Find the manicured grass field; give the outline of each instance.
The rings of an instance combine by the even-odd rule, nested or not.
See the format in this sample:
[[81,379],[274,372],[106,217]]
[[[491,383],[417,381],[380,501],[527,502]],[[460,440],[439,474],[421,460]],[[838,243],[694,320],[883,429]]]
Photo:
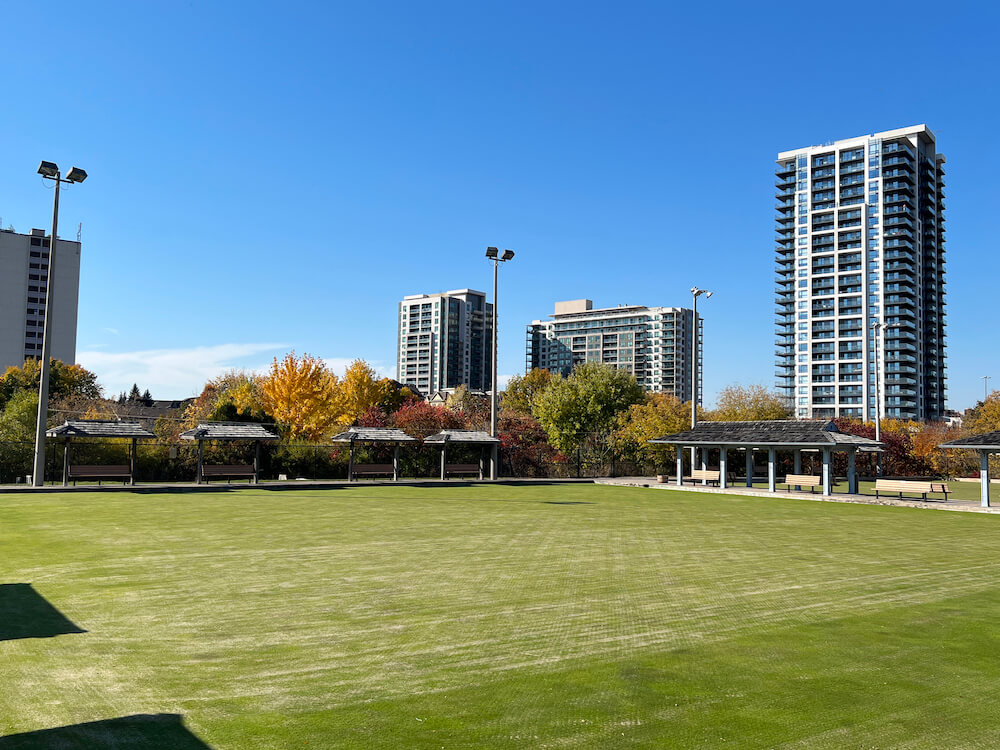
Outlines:
[[[458,747],[845,748],[995,748],[1000,746],[1000,518],[981,514],[582,485],[374,487],[322,491],[253,489],[211,493],[0,494],[0,750],[20,748],[454,748]],[[127,719],[135,714],[180,714],[179,718]]]

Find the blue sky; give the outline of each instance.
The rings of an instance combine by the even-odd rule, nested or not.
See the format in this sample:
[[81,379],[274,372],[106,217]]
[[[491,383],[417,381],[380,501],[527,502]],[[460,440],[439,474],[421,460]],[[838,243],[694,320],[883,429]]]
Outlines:
[[773,162],[777,151],[919,123],[929,124],[947,158],[949,406],[962,409],[982,397],[982,375],[1000,376],[994,296],[1000,274],[998,191],[998,15],[993,5],[840,3],[833,8],[804,3],[358,3],[78,3],[10,4],[0,72],[5,115],[0,120],[0,221],[21,231],[50,225],[51,195],[33,171],[42,158],[87,169],[88,183],[64,192],[59,234],[70,237],[84,223],[78,353],[112,392],[137,381],[158,397],[188,396],[221,368],[262,366],[291,347],[338,363],[362,356],[389,374],[394,367],[396,302],[406,294],[466,287],[488,289],[492,274],[482,250],[492,244],[518,252],[502,271],[500,372],[511,375],[524,369],[524,324],[550,313],[555,300],[589,297],[600,307],[619,304],[688,305],[694,283],[717,292],[706,304],[705,396],[732,382],[773,384]]

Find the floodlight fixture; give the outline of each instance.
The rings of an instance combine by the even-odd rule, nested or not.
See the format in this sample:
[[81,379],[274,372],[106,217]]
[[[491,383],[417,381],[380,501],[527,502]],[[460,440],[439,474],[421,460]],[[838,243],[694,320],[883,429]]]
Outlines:
[[497,247],[490,246],[486,250],[486,257],[493,259],[497,259],[499,251]]
[[500,259],[503,261],[508,261],[512,259],[515,254],[512,250],[505,249]]
[[58,173],[59,169],[55,163],[47,161],[41,161],[37,171],[37,173],[44,177],[55,178]]
[[80,168],[73,166],[66,176],[66,178],[69,182],[78,183],[84,182],[88,176],[86,171]]

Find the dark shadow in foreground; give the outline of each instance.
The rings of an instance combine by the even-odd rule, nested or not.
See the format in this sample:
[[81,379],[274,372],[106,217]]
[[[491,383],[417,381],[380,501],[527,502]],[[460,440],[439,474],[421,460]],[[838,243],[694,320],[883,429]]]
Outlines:
[[596,503],[585,501],[542,501],[543,504],[568,505],[591,505]]
[[138,714],[112,719],[85,723],[0,737],[0,750],[125,750],[211,750],[210,746],[204,743],[184,726],[182,716],[177,714]]
[[28,583],[0,584],[0,641],[30,638],[46,638],[66,634],[77,634],[87,632],[76,625],[51,604]]

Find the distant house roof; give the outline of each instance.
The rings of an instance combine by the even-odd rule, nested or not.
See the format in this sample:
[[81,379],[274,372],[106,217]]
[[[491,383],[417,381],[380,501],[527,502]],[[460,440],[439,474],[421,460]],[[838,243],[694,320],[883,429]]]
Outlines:
[[938,447],[953,449],[984,449],[1000,451],[1000,430],[957,439],[942,444]]
[[201,423],[196,427],[181,433],[179,437],[186,440],[219,440],[223,441],[242,440],[277,440],[278,436],[267,429],[262,425],[258,423],[230,422],[214,422],[212,423]]
[[347,430],[334,436],[330,440],[334,442],[373,442],[394,443],[417,442],[415,438],[398,429],[392,428],[378,428],[352,427]]
[[425,438],[424,442],[432,444],[442,444],[446,442],[455,443],[480,444],[499,444],[500,440],[491,436],[487,433],[483,431],[463,430],[443,430]]
[[708,421],[698,422],[694,429],[650,440],[652,444],[715,445],[769,446],[798,447],[855,447],[870,450],[879,450],[882,444],[871,439],[840,432],[831,420],[774,420],[769,421],[715,422]]
[[72,420],[46,431],[46,437],[83,438],[155,438],[156,435],[135,422],[124,422],[116,420]]

